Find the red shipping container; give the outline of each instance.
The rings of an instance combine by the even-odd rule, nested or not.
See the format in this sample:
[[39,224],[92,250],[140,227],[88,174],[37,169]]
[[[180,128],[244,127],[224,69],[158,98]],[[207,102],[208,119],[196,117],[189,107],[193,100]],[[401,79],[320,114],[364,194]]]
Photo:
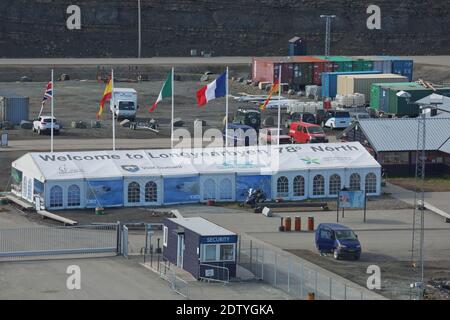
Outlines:
[[333,62],[309,56],[303,56],[299,57],[295,57],[297,61],[308,62],[313,63],[312,84],[319,85],[320,87],[321,83],[321,80],[322,72],[332,72],[334,68],[333,67]]

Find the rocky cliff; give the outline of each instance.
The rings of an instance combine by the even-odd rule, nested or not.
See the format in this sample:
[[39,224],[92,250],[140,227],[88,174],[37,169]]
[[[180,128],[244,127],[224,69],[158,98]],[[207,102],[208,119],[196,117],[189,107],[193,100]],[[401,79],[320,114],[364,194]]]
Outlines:
[[[309,54],[322,54],[325,25],[319,14],[336,14],[337,18],[333,20],[331,53],[352,55],[377,54],[413,55],[432,54],[449,54],[450,31],[449,8],[447,1],[364,0],[220,0],[142,0],[143,56],[188,56],[191,50],[211,52],[215,55],[287,55],[287,41],[296,34],[307,39]],[[137,0],[0,0],[0,57],[131,57],[137,55]],[[368,30],[365,24],[369,15],[365,12],[369,4],[375,4],[381,7],[381,30]],[[67,7],[73,3],[81,8],[81,30],[70,30],[66,29]]]

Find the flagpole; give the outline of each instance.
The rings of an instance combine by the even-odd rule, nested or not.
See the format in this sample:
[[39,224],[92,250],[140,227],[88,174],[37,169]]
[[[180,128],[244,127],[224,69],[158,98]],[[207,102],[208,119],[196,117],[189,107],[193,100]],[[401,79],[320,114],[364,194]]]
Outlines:
[[226,108],[225,127],[225,146],[227,149],[228,145],[228,110],[229,106],[228,104],[229,86],[229,80],[228,82],[229,76],[229,68],[227,65],[226,74]]
[[115,108],[114,89],[114,71],[115,70],[111,69],[111,74],[112,92],[111,99],[113,108],[112,109],[112,131],[113,147],[113,151],[117,150],[116,149],[115,136]]
[[54,108],[54,99],[55,93],[54,88],[55,90],[54,81],[54,71],[52,68],[51,73],[52,92],[51,103],[51,153],[53,153],[54,149]]
[[174,135],[173,137],[174,131],[174,67],[172,67],[171,82],[172,97],[171,102],[172,100],[171,111],[171,119],[172,117],[171,124],[171,147],[173,150],[174,144],[173,146],[174,140]]
[[281,118],[281,89],[282,85],[281,78],[281,72],[282,68],[280,67],[282,66],[280,63],[279,70],[279,75],[278,80],[279,84],[278,93],[278,121],[277,128],[278,126],[277,142],[278,146],[280,143],[280,136]]

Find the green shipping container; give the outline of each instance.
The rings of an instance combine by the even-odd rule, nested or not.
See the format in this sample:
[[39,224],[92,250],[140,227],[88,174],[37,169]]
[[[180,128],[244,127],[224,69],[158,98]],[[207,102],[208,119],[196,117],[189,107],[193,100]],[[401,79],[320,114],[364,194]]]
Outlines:
[[408,86],[416,88],[423,88],[421,85],[415,82],[401,82],[397,83],[375,83],[371,85],[370,98],[370,107],[374,109],[379,109],[380,107],[380,103],[381,87],[386,87],[393,88],[401,86]]
[[[403,116],[407,116],[414,117],[420,115],[420,109],[419,105],[414,104],[414,102],[423,98],[433,93],[448,95],[450,94],[450,87],[443,88],[437,89],[436,92],[431,89],[422,88],[396,87],[389,90],[389,113],[394,114],[400,117]],[[410,102],[412,103],[407,103],[406,99],[398,97],[396,93],[403,90],[407,92],[411,95]]]
[[336,72],[343,72],[360,71],[358,70],[353,70],[353,61],[354,59],[348,57],[340,56],[314,56],[314,57],[325,60],[333,62],[333,71]]

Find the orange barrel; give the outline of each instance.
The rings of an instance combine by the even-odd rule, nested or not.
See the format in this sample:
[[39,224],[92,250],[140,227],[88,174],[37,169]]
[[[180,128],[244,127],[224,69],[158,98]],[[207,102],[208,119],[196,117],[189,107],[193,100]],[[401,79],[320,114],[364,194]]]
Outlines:
[[307,295],[307,299],[305,300],[315,300],[315,294],[313,293],[308,293]]
[[295,231],[301,231],[301,217],[295,217]]
[[308,231],[314,231],[314,217],[308,217]]
[[285,231],[291,231],[291,219],[290,217],[286,217],[285,219],[284,217],[284,223]]

